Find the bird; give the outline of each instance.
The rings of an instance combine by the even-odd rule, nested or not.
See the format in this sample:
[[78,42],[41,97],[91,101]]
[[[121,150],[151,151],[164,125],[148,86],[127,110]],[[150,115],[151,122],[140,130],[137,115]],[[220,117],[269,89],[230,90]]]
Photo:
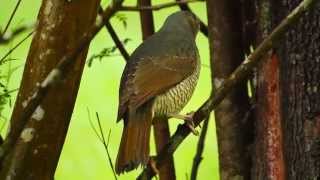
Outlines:
[[198,49],[195,42],[197,34],[199,30],[199,21],[195,15],[187,11],[178,11],[168,16],[160,29],[137,47],[130,57],[123,71],[120,83],[119,94],[119,102],[117,122],[123,119],[123,128],[121,140],[115,165],[115,170],[117,174],[121,174],[130,171],[139,167],[139,165],[146,166],[149,160],[149,143],[153,117],[157,117],[176,118],[185,120],[191,129],[195,132],[192,122],[192,114],[183,115],[179,114],[180,112],[190,99],[194,91],[199,78],[200,68],[200,59]]

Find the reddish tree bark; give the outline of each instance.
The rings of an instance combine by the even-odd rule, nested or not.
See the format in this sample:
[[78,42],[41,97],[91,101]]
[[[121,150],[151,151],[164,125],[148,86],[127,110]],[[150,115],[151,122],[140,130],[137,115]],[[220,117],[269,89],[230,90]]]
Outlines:
[[[62,81],[59,86],[52,88],[34,114],[28,122],[27,126],[23,131],[14,148],[3,164],[3,168],[1,171],[1,180],[9,177],[12,179],[40,179],[44,180],[49,179],[53,179],[55,171],[71,117],[78,90],[87,52],[87,48],[75,60],[73,68],[70,71],[70,76]],[[43,0],[38,17],[38,23],[37,30],[31,45],[26,63],[20,88],[12,116],[9,135],[20,133],[15,130],[20,123],[19,118],[25,105],[34,94],[35,87],[41,84],[39,84],[56,65],[66,53],[76,47],[80,38],[94,23],[100,1],[96,0],[92,1],[80,0],[70,2],[63,0]],[[25,143],[31,143],[27,147]],[[30,128],[31,126],[38,128]]]
[[[168,120],[167,118],[156,118],[153,120],[154,134],[156,149],[157,153],[159,153],[162,149],[168,142],[170,138],[170,134]],[[154,33],[154,27],[153,16],[152,11],[148,11],[147,10],[143,11],[140,11],[140,17],[142,33],[143,40],[147,39],[150,36]],[[172,180],[176,179],[174,164],[173,156],[170,156],[163,166],[159,169],[159,174],[160,180]],[[138,6],[151,6],[151,0],[138,0]]]
[[257,101],[256,104],[257,109],[256,120],[255,152],[253,156],[254,165],[253,167],[254,171],[252,179],[267,180],[285,180],[285,169],[284,162],[282,132],[281,119],[279,79],[279,60],[275,54],[267,57],[269,60],[264,61],[259,69],[258,76],[258,82],[256,92]]

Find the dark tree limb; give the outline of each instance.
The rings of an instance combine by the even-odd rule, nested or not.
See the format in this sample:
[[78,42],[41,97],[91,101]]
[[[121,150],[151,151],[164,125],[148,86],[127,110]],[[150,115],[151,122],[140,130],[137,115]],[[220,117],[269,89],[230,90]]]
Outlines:
[[[208,27],[206,25],[203,21],[200,21],[200,30],[204,35],[208,37]],[[182,4],[179,4],[180,9],[186,11],[192,12],[194,14],[191,9],[188,5],[189,4],[184,3],[180,3]],[[184,0],[176,0],[176,2],[184,2]]]
[[196,2],[203,2],[203,0],[183,0],[185,1],[173,2],[165,3],[157,5],[151,6],[140,5],[136,6],[122,6],[118,9],[121,11],[146,11],[151,10],[155,11],[179,5],[184,4]]
[[[167,144],[170,138],[170,134],[168,120],[167,118],[155,118],[153,121],[155,143],[156,145],[156,150],[157,154],[161,151],[163,147]],[[142,35],[143,40],[145,40],[154,33],[154,26],[153,15],[152,10],[143,10],[145,11],[140,11],[140,16]],[[160,169],[159,167],[159,174],[160,180],[175,180],[176,178],[174,165],[173,156],[172,156],[168,158],[168,159]],[[138,0],[138,6],[141,7],[152,7],[151,0]]]
[[[201,123],[203,119],[207,118],[212,110],[216,107],[233,88],[247,78],[250,74],[253,68],[257,66],[262,59],[263,55],[265,55],[272,47],[276,45],[279,40],[283,37],[284,33],[288,31],[289,27],[294,23],[307,11],[314,6],[317,0],[304,0],[276,27],[273,31],[254,51],[222,84],[215,92],[215,94],[210,96],[208,100],[198,109],[194,115],[194,123],[197,127]],[[171,137],[169,142],[158,156],[154,159],[158,168],[161,167],[166,160],[167,157],[170,157],[183,141],[190,133],[190,129],[185,123],[184,125],[180,125],[172,137]],[[138,179],[150,179],[156,174],[148,165],[139,176]]]
[[[12,118],[12,125],[8,135],[5,140],[0,149],[0,154],[1,162],[3,166],[0,173],[1,177],[5,177],[18,168],[21,168],[18,170],[26,170],[23,167],[22,161],[16,161],[12,164],[13,149],[16,145],[15,149],[24,154],[29,151],[30,145],[34,143],[32,140],[34,136],[36,141],[40,136],[36,135],[41,132],[46,133],[39,127],[39,123],[32,118],[31,117],[37,108],[39,110],[39,105],[48,101],[47,98],[54,98],[58,100],[54,95],[47,97],[48,94],[54,92],[54,91],[49,91],[55,87],[55,91],[60,87],[54,86],[62,83],[61,80],[67,78],[73,78],[67,76],[70,71],[74,69],[80,71],[82,67],[77,63],[84,64],[85,58],[75,60],[79,57],[83,57],[90,42],[93,38],[116,11],[121,6],[122,0],[114,0],[106,9],[102,15],[97,17],[93,27],[91,23],[90,25],[91,29],[84,33],[79,32],[76,43],[74,43],[73,47],[69,47],[68,51],[64,52],[62,57],[58,58],[57,65],[51,66],[47,69],[48,75],[42,73],[42,78],[36,81],[41,82],[39,83],[34,82],[29,85],[29,90],[22,96],[18,96],[15,108],[17,112],[14,111]],[[61,150],[61,149],[69,121],[66,121],[66,126],[63,128],[59,138],[52,138],[60,141],[60,142],[57,148]],[[77,76],[72,83],[75,86],[76,90],[81,76]],[[56,163],[59,156],[59,153],[54,156]],[[72,111],[68,111],[67,115],[70,119]],[[92,17],[82,13],[87,18],[92,18]],[[41,38],[40,34],[38,33],[36,38]],[[50,113],[51,109],[47,109],[46,113]],[[31,138],[30,141],[26,141],[26,137]],[[44,1],[44,3],[51,3],[51,1]],[[83,22],[81,21],[71,21],[74,22]],[[49,52],[46,56],[51,55]],[[59,10],[59,8],[55,8],[55,10]],[[40,54],[37,58],[41,58]],[[62,92],[70,92],[66,90]],[[53,162],[54,169],[56,168]],[[30,72],[24,71],[28,74]],[[52,4],[48,7],[52,7]],[[70,102],[74,102],[71,99]],[[9,153],[12,154],[8,156]],[[31,174],[29,173],[29,178]]]
[[[250,137],[253,124],[250,118],[246,118],[246,114],[250,111],[250,106],[246,81],[237,84],[226,96],[220,104],[216,107],[214,112],[215,116],[217,140],[219,156],[220,179],[223,180],[235,179],[240,178],[248,180],[250,176],[250,166],[251,158],[248,152],[248,147],[251,142],[252,137]],[[243,29],[242,14],[241,10],[242,4],[240,0],[226,0],[222,1],[218,0],[207,1],[208,22],[210,54],[210,59],[212,70],[212,78],[213,90],[215,91],[222,83],[241,63],[245,56],[245,49],[250,49],[243,46]]]
[[201,129],[201,133],[198,142],[196,154],[194,158],[192,167],[191,172],[191,180],[196,180],[197,178],[197,177],[199,166],[203,158],[202,155],[204,148],[205,140],[209,123],[210,117],[209,117],[204,120],[203,127]]
[[[129,53],[128,53],[120,39],[112,26],[110,22],[111,21],[109,21],[105,23],[105,26],[114,42],[116,46],[125,60],[126,61],[128,61],[130,57]],[[102,14],[103,13],[103,9],[100,5],[99,12],[99,14]]]
[[126,61],[128,61],[130,57],[129,53],[128,53],[124,47],[123,43],[121,41],[117,35],[115,31],[110,22],[107,22],[105,25],[108,31],[116,46],[125,60]]

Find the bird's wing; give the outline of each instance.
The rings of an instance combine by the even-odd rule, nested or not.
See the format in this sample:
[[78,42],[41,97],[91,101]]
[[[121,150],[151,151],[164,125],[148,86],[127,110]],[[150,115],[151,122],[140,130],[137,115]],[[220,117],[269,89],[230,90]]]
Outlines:
[[130,74],[125,78],[121,81],[120,95],[120,99],[118,119],[119,121],[121,119],[125,110],[129,106],[133,108],[137,108],[143,104],[157,95],[162,93],[174,86],[189,76],[195,71],[197,65],[197,61],[194,56],[189,57],[177,56],[164,56],[160,57],[145,57],[141,59],[136,63],[130,64],[136,67],[130,68],[135,70],[132,72],[126,72]]

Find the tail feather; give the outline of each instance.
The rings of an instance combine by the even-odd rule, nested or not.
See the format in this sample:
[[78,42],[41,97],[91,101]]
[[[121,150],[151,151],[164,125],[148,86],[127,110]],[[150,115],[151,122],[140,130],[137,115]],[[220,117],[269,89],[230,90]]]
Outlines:
[[140,165],[146,165],[149,159],[149,144],[150,134],[152,122],[152,117],[151,106],[145,106],[140,108],[139,108],[134,112],[129,112],[127,116],[125,116],[124,121],[124,126],[120,145],[116,162],[116,173],[118,174],[132,170],[136,168]]

